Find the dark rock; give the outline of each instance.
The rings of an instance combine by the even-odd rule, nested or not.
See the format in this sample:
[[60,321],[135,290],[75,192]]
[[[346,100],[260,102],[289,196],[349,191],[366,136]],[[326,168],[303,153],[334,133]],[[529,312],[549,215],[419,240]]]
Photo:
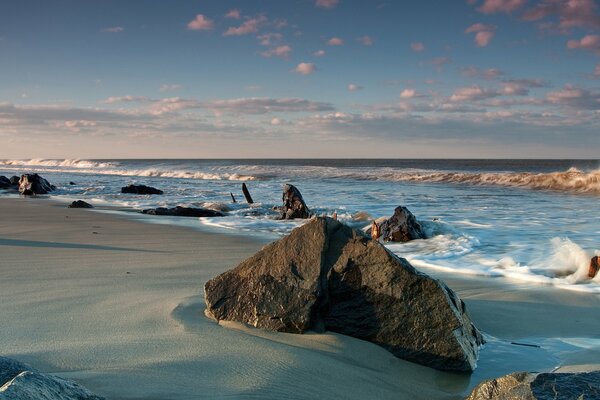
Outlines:
[[121,193],[136,194],[152,195],[155,194],[163,194],[163,191],[149,186],[143,185],[128,185],[130,186],[122,187],[121,189]]
[[70,180],[69,185],[76,185],[76,183],[72,181],[71,182]]
[[24,371],[19,374],[0,388],[0,400],[40,400],[44,399],[53,400],[102,400],[105,399],[92,393],[85,388],[72,381],[60,378],[56,376],[29,371]]
[[0,356],[0,388],[6,383],[24,371],[30,370],[31,372],[32,368],[28,365],[12,359]]
[[411,212],[406,207],[400,206],[395,209],[393,216],[379,224],[379,235],[384,241],[399,242],[405,242],[416,239],[422,239],[427,238],[421,226]]
[[281,212],[280,219],[304,219],[310,217],[310,212],[304,201],[300,191],[294,186],[290,184],[286,184],[283,189],[283,197],[282,195],[283,205]]
[[10,179],[10,183],[14,186],[18,186],[19,185],[20,177],[18,176],[12,176]]
[[45,194],[56,189],[55,185],[51,185],[48,181],[37,174],[25,174],[20,177],[19,183],[19,192],[24,195],[32,195]]
[[465,400],[511,400],[515,399],[532,400],[550,400],[559,399],[563,400],[600,399],[600,371],[584,373],[539,373],[541,374],[522,372],[514,373],[480,383]]
[[5,189],[12,188],[12,185],[9,179],[4,176],[0,176],[0,189]]
[[198,208],[191,208],[178,206],[174,208],[166,208],[162,207],[151,209],[146,209],[142,211],[142,213],[152,215],[178,216],[185,217],[222,217],[225,215],[218,211],[208,209]]
[[81,200],[76,200],[78,201],[74,201],[69,205],[67,206],[70,208],[94,208],[92,205],[86,202]]
[[230,320],[246,323],[259,328],[285,332],[301,333],[309,329],[319,331],[328,330],[352,336],[381,345],[398,357],[443,370],[471,371],[475,368],[482,336],[471,321],[464,304],[455,293],[438,280],[418,271],[405,260],[388,251],[383,245],[331,218],[315,218],[283,238],[270,244],[232,270],[226,272],[207,282],[205,288],[207,315],[217,320]]
[[600,268],[600,264],[599,257],[597,256],[593,256],[591,260],[588,272],[588,277],[590,278],[594,278],[597,274]]

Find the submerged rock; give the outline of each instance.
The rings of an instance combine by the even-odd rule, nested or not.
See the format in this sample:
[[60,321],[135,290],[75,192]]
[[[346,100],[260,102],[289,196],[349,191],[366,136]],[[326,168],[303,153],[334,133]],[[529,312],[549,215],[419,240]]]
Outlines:
[[81,200],[76,200],[78,201],[73,201],[69,206],[68,204],[68,208],[94,208],[92,205],[86,202]]
[[[393,216],[386,220],[378,224],[378,233],[377,238],[381,237],[384,241],[397,242],[405,242],[416,239],[424,239],[426,236],[420,224],[411,212],[406,207],[400,206],[395,209]],[[370,229],[366,232],[372,234],[372,229]]]
[[559,399],[563,400],[600,399],[600,371],[584,373],[540,373],[540,374],[524,372],[513,373],[502,377],[485,381],[476,386],[466,400],[511,400],[515,399],[532,400],[546,400]]
[[328,330],[367,340],[382,346],[398,357],[442,370],[471,371],[475,369],[480,345],[484,342],[481,334],[472,323],[464,304],[455,293],[438,280],[418,271],[404,259],[396,256],[379,243],[331,218],[316,218],[303,226],[295,229],[287,236],[270,244],[235,268],[222,274],[206,283],[205,288],[207,315],[217,320],[239,321],[260,328],[284,332],[301,333],[309,329],[319,331]]
[[156,194],[158,195],[163,194],[163,191],[149,186],[143,185],[129,185],[121,188],[121,193],[133,194],[137,194],[152,195]]
[[283,189],[283,195],[282,197],[283,205],[279,212],[281,212],[280,219],[304,219],[310,217],[310,212],[304,201],[304,200],[299,190],[294,186],[290,184],[286,184]]
[[73,381],[67,380],[51,375],[28,371],[24,371],[19,374],[0,388],[0,400],[41,400],[45,399],[52,400],[103,400],[105,399],[94,394]]
[[174,208],[166,208],[162,207],[151,209],[146,209],[142,211],[142,213],[150,215],[176,216],[187,217],[222,217],[225,215],[218,211],[208,209],[200,208],[191,208],[178,206]]
[[32,195],[45,194],[56,189],[56,187],[48,182],[48,181],[37,174],[25,174],[20,177],[19,183],[19,192],[24,195]]

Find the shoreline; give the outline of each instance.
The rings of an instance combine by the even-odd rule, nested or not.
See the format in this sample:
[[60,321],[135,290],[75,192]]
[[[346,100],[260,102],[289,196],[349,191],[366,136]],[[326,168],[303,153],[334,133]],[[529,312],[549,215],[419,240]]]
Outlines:
[[[487,336],[488,344],[481,351],[479,367],[471,377],[445,373],[400,360],[373,344],[331,333],[296,335],[267,332],[232,323],[218,325],[204,316],[203,286],[205,281],[231,268],[267,243],[257,238],[206,232],[191,228],[148,223],[110,213],[69,208],[48,198],[0,198],[0,245],[2,249],[0,292],[0,312],[4,328],[0,333],[0,354],[26,362],[41,370],[75,380],[107,399],[172,399],[258,396],[281,398],[296,390],[296,399],[344,394],[348,399],[375,395],[379,398],[407,398],[459,399],[479,381],[521,368],[545,370],[599,369],[600,323],[596,317],[600,299],[598,295],[556,290],[550,287],[511,285],[497,279],[456,275],[425,269],[426,273],[442,280],[463,298],[475,323]],[[536,344],[541,348],[512,345],[512,341]]]

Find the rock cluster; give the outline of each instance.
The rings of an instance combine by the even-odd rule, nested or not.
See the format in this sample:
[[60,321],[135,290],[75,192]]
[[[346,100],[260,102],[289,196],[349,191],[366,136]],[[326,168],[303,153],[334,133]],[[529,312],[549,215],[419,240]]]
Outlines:
[[205,288],[207,315],[217,320],[239,321],[260,328],[284,332],[301,333],[307,330],[328,330],[370,341],[384,347],[398,357],[443,370],[470,371],[476,368],[479,346],[484,342],[481,334],[471,321],[464,303],[456,294],[441,282],[418,271],[405,260],[396,256],[379,243],[335,220],[325,217],[313,219],[287,236],[267,246],[232,270],[228,271],[206,283]]
[[45,194],[56,189],[56,187],[48,182],[48,181],[37,174],[25,174],[20,177],[19,183],[19,192],[24,195],[34,195]]

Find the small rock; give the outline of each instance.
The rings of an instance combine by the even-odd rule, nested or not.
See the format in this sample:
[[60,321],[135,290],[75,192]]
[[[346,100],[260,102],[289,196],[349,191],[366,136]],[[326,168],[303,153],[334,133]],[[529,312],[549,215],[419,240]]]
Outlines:
[[598,256],[594,256],[591,260],[588,272],[588,277],[590,278],[594,278],[597,274],[600,268],[600,261]]
[[69,206],[68,204],[68,208],[94,208],[92,205],[86,202],[81,200],[76,200],[78,201],[73,201]]
[[[380,237],[387,242],[405,242],[416,239],[422,239],[427,238],[421,226],[411,212],[406,207],[400,206],[395,209],[393,216],[386,220],[380,223],[378,223],[379,233],[378,237]],[[366,232],[371,234],[371,228]]]
[[72,181],[71,182],[70,180],[69,185],[76,185],[76,183]]
[[281,212],[280,219],[304,219],[309,218],[310,212],[304,201],[300,191],[294,186],[290,184],[286,184],[283,189],[283,197],[282,195],[283,205]]
[[121,193],[133,194],[154,195],[158,195],[163,194],[163,191],[149,186],[143,185],[128,185],[130,186],[122,187],[121,189]]
[[150,215],[176,216],[187,217],[222,217],[225,215],[218,211],[208,209],[198,208],[184,207],[178,206],[174,208],[168,208],[162,207],[151,209],[146,209],[142,211],[142,213]]

